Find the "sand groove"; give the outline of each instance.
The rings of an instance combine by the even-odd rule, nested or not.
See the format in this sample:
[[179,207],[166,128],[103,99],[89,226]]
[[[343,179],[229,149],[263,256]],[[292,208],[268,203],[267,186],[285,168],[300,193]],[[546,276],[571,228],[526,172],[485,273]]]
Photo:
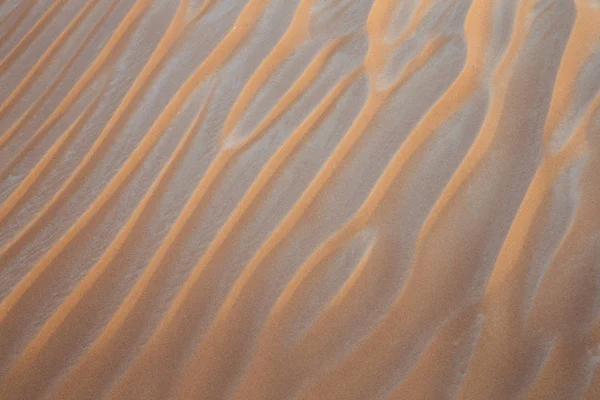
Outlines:
[[13,399],[465,399],[597,399],[600,395],[600,212],[600,6],[593,0],[124,0],[0,1],[0,398]]

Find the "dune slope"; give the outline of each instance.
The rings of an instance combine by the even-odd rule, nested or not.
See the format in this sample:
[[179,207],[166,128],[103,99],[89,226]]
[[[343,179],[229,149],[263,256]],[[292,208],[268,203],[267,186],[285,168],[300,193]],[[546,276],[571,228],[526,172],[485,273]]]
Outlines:
[[0,2],[0,399],[150,399],[300,399],[304,400],[487,399],[600,399],[600,1],[584,0],[6,0]]

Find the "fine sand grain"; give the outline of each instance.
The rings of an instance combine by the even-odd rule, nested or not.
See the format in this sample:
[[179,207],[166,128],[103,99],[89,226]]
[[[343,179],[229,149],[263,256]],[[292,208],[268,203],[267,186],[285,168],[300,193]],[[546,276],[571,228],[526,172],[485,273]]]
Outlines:
[[446,400],[600,400],[600,0],[0,0],[0,399],[13,400],[176,400]]

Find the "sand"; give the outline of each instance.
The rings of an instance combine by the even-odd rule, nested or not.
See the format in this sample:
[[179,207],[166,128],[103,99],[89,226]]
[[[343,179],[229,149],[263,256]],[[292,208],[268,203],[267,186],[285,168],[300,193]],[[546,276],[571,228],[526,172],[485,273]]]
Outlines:
[[600,399],[600,1],[588,0],[5,0],[0,1],[0,399],[129,399],[476,400]]

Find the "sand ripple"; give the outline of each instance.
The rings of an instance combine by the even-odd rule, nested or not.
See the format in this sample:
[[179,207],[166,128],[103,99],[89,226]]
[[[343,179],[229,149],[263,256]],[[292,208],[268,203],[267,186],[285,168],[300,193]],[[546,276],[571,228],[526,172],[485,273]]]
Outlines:
[[5,0],[0,5],[0,399],[239,399],[432,399],[600,399],[600,49],[600,6],[593,0]]

